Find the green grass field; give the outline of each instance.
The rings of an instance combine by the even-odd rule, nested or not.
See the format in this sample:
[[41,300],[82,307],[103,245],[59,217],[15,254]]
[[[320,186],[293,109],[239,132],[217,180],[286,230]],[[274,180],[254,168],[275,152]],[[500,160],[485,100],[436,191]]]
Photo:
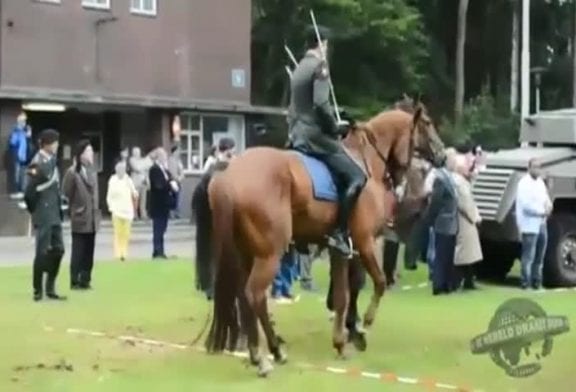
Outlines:
[[[576,292],[536,294],[515,289],[483,286],[481,291],[444,297],[432,297],[429,289],[393,290],[386,294],[375,324],[368,337],[369,349],[364,354],[352,351],[348,361],[337,361],[331,346],[331,327],[321,294],[303,294],[299,304],[272,306],[280,333],[288,343],[289,364],[276,368],[268,380],[257,379],[254,369],[246,367],[241,359],[224,356],[210,356],[194,350],[181,350],[128,344],[112,339],[66,334],[67,327],[102,331],[117,335],[135,335],[177,343],[191,342],[203,325],[210,305],[194,289],[191,263],[187,261],[154,262],[144,261],[125,263],[99,263],[95,268],[94,292],[69,293],[67,289],[68,274],[65,267],[60,279],[61,292],[70,296],[66,303],[31,302],[30,268],[4,268],[0,270],[0,391],[184,391],[225,391],[296,391],[302,389],[318,391],[420,391],[426,387],[302,369],[296,365],[301,362],[359,369],[374,372],[390,372],[402,376],[429,379],[486,391],[573,391],[576,354],[576,335],[573,331],[556,338],[552,354],[543,360],[543,370],[528,379],[511,379],[486,356],[472,355],[468,349],[471,338],[486,331],[488,323],[496,308],[506,299],[526,295],[536,300],[549,314],[566,315],[572,322],[576,320]],[[402,285],[422,283],[427,278],[423,267],[416,272],[402,272]],[[327,271],[325,263],[318,262],[314,268],[321,292],[325,292]],[[72,371],[53,368],[61,362],[72,365]],[[364,309],[368,291],[364,291],[361,301]]]

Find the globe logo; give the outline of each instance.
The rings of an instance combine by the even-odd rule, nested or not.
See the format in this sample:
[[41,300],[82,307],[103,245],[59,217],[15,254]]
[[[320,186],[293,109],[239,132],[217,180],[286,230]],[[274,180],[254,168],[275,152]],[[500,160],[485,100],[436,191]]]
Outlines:
[[471,344],[471,350],[473,354],[483,354],[488,353],[493,362],[505,371],[507,375],[517,378],[529,377],[541,370],[543,359],[551,354],[553,346],[553,337],[569,331],[569,320],[564,316],[548,316],[542,308],[535,302],[526,298],[515,298],[507,301],[499,306],[489,324],[487,332],[472,339]]

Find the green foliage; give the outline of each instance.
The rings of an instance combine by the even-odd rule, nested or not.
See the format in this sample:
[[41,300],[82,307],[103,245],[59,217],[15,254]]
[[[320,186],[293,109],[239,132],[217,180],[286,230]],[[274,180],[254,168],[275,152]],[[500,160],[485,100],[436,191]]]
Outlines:
[[[474,140],[496,147],[512,145],[517,141],[518,125],[517,116],[510,115],[508,98],[510,93],[510,66],[513,10],[520,0],[481,0],[469,2],[465,60],[465,98],[467,102],[462,124],[456,128],[450,121],[454,108],[454,74],[458,0],[253,0],[252,63],[252,97],[255,104],[287,106],[289,96],[289,81],[284,67],[291,64],[284,50],[284,43],[288,44],[298,59],[303,55],[305,31],[311,24],[309,10],[314,9],[319,24],[329,27],[335,35],[330,44],[330,65],[338,102],[357,118],[364,119],[384,109],[405,93],[411,94],[422,93],[433,118],[441,118],[448,138],[458,143]],[[573,69],[570,49],[575,0],[547,0],[531,2],[531,62],[533,67],[546,67],[541,84],[541,109],[548,110],[571,106]],[[532,111],[536,101],[532,93]]]
[[[404,92],[416,92],[422,88],[426,79],[425,61],[428,55],[427,40],[420,12],[405,0],[314,0],[282,1],[263,0],[255,2],[253,36],[253,62],[254,100],[268,104],[286,104],[288,81],[284,66],[290,63],[283,47],[286,42],[298,58],[304,54],[305,29],[311,24],[309,10],[314,9],[319,24],[329,27],[333,33],[330,52],[331,69],[339,103],[363,113],[377,111],[400,96]],[[374,109],[365,110],[366,106]]]
[[520,123],[519,116],[511,114],[506,102],[497,102],[486,90],[482,94],[475,98],[465,105],[461,123],[456,124],[451,120],[444,117],[441,124],[440,131],[443,140],[449,145],[480,144],[487,150],[493,150],[503,148],[509,148],[514,146],[518,143],[519,127]]

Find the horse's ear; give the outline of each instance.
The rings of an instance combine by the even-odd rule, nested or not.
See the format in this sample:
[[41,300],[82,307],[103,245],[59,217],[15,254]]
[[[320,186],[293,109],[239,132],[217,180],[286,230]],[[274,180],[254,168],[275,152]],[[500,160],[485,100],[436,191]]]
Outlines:
[[423,112],[423,108],[421,104],[418,104],[415,109],[415,111],[413,117],[413,122],[414,124],[418,124],[422,117]]

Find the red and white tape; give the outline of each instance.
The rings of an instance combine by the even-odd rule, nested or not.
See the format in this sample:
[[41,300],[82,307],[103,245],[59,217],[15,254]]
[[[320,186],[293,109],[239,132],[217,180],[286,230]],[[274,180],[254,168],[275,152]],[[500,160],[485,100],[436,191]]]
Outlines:
[[[449,390],[461,392],[481,392],[481,390],[464,386],[460,386],[448,383],[440,382],[434,379],[424,378],[404,377],[391,372],[372,372],[354,368],[347,368],[319,365],[302,362],[298,362],[294,365],[305,370],[318,371],[331,374],[344,375],[352,377],[377,380],[385,382],[394,383],[417,385],[430,389]],[[102,332],[73,328],[68,328],[65,333],[76,335],[80,335],[113,339],[134,344],[138,344],[159,347],[165,347],[182,350],[192,349],[196,351],[206,351],[202,348],[188,345],[157,340],[127,335],[116,336]],[[248,358],[248,353],[244,352],[225,352],[226,355],[242,358]],[[45,331],[55,331],[50,327],[45,327]]]

